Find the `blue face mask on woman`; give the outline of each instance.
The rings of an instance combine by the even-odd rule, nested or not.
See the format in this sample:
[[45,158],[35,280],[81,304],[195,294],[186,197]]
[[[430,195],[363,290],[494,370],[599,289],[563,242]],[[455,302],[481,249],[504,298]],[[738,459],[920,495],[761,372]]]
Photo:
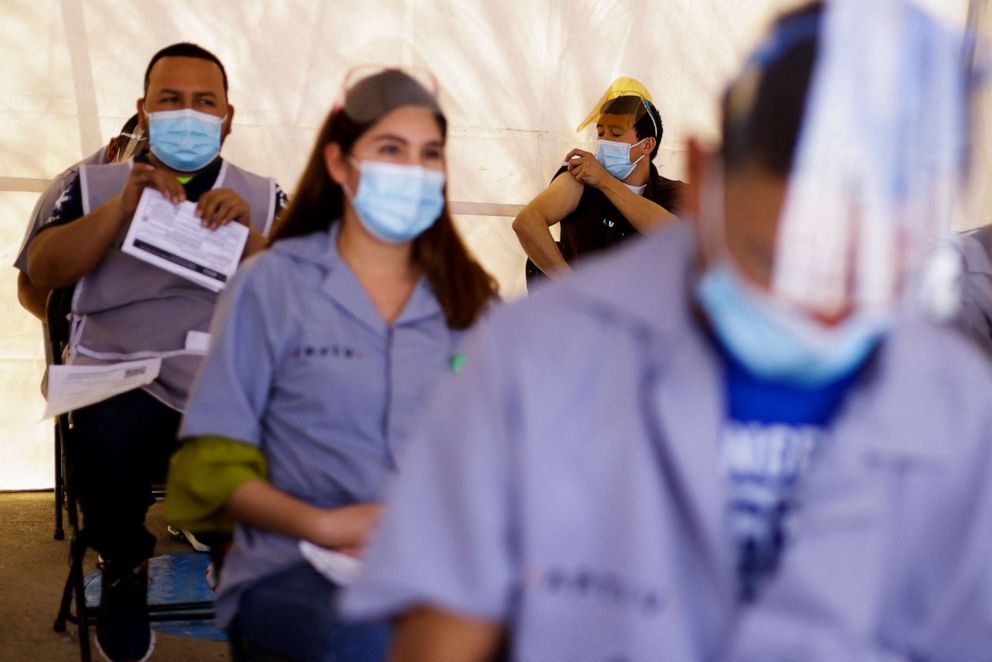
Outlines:
[[714,332],[726,350],[757,377],[811,387],[820,386],[850,374],[861,366],[889,327],[886,317],[852,317],[829,329],[802,314],[785,308],[763,293],[743,283],[730,266],[725,264],[711,268],[703,275],[696,288],[696,297],[706,314]]
[[633,162],[630,161],[630,150],[646,140],[646,138],[633,144],[599,139],[595,157],[611,176],[622,181],[631,175],[637,165],[644,157],[643,155]]
[[221,118],[189,109],[146,113],[149,125],[149,142],[152,153],[168,167],[181,172],[191,172],[200,170],[212,162],[219,155],[221,144],[221,128],[225,118]]
[[364,227],[379,239],[391,243],[401,243],[412,240],[431,227],[441,214],[445,205],[444,188],[446,178],[443,171],[429,169],[418,166],[369,161],[357,162],[361,175],[357,192],[351,198],[352,205]]

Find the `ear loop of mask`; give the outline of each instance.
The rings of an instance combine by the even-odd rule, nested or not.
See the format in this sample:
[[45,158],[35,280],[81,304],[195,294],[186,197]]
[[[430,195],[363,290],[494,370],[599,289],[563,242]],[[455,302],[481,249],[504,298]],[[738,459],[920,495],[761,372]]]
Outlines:
[[635,166],[648,155],[643,154],[638,157],[635,161],[629,162],[630,150],[644,142],[649,138],[644,138],[629,146],[627,151],[628,157],[628,162]]
[[[653,137],[657,141],[659,140],[658,135],[658,127],[653,116],[650,111],[650,102],[642,98],[642,105],[644,106],[646,114],[648,115],[651,120],[654,130],[654,135],[652,136],[646,137],[631,145],[631,149],[644,142],[649,138]],[[632,162],[635,166],[637,164],[648,155],[642,154],[638,159]]]
[[642,99],[642,103],[644,107],[647,114],[651,120],[654,129],[654,133],[653,137],[657,140],[656,141],[660,140],[659,135],[659,130],[656,122],[651,112],[651,104],[647,99]]
[[[346,160],[358,173],[361,179],[361,161],[351,155],[347,155]],[[348,185],[345,183],[340,186],[354,209],[354,200],[358,189],[353,193]],[[361,184],[359,180],[359,187]]]

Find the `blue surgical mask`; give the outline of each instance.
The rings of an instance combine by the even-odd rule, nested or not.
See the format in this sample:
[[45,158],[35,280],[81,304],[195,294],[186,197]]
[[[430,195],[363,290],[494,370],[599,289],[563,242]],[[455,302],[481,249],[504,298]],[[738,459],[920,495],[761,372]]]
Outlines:
[[696,289],[696,297],[706,313],[714,332],[726,350],[757,377],[808,387],[820,386],[849,375],[861,366],[887,330],[889,319],[884,316],[857,316],[849,318],[835,327],[825,327],[797,311],[790,310],[762,292],[745,284],[729,265],[724,264],[709,269],[701,278]]
[[446,179],[444,172],[416,166],[370,161],[357,162],[361,176],[357,192],[351,198],[352,205],[364,227],[371,233],[382,240],[391,243],[402,243],[414,239],[431,226],[441,214],[445,204],[444,187]]
[[168,167],[181,172],[192,172],[200,170],[212,162],[220,152],[221,142],[221,129],[224,119],[190,109],[146,113],[149,125],[149,142],[152,153]]
[[595,157],[611,176],[622,181],[631,175],[637,164],[644,158],[644,154],[634,162],[630,162],[630,150],[646,140],[646,138],[633,144],[599,139]]

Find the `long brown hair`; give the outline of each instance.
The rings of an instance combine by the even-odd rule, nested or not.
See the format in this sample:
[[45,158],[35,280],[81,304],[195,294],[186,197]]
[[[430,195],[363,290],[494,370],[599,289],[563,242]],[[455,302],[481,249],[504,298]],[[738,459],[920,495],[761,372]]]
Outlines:
[[[454,329],[464,329],[471,326],[497,292],[496,282],[469,253],[458,235],[449,212],[445,190],[446,202],[441,214],[432,226],[413,241],[412,259],[423,271],[444,312],[448,326]],[[349,154],[355,143],[378,119],[363,124],[352,119],[339,107],[329,113],[320,131],[314,148],[299,183],[270,240],[270,244],[289,238],[325,231],[343,217],[345,200],[343,188],[331,179],[324,161],[324,148],[331,143],[338,144],[344,154]],[[443,115],[435,114],[442,136],[446,138],[447,123]]]

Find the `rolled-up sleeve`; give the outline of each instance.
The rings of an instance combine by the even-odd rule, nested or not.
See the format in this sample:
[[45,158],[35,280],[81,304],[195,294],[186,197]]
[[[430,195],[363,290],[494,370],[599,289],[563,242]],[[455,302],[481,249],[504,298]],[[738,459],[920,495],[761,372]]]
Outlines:
[[26,274],[28,269],[28,257],[30,246],[37,235],[44,230],[62,225],[80,218],[83,214],[80,184],[77,175],[73,175],[51,183],[41,195],[33,208],[30,223],[26,231],[14,263],[15,268]]
[[186,441],[170,460],[164,516],[169,523],[184,530],[196,532],[207,531],[233,531],[235,521],[224,513],[224,506],[233,492],[247,481],[267,478],[267,462],[259,447],[236,440],[219,437],[196,437]]
[[511,442],[517,416],[511,392],[504,383],[503,369],[486,332],[481,332],[465,347],[463,369],[447,377],[433,395],[428,411],[400,459],[400,475],[389,491],[386,513],[369,549],[361,576],[346,594],[342,605],[345,615],[358,618],[379,617],[396,614],[416,605],[430,605],[482,619],[503,620],[508,615],[517,563],[510,514]]

